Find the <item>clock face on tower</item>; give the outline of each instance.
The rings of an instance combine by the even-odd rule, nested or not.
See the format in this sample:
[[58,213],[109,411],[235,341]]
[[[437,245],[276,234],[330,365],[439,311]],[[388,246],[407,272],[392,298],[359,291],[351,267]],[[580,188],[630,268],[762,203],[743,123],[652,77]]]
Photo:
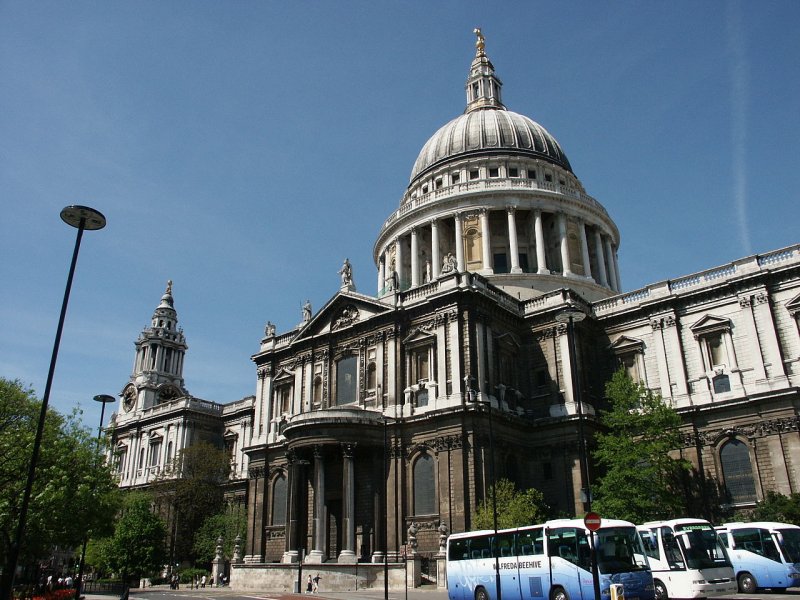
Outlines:
[[123,391],[123,407],[125,411],[129,411],[133,409],[136,402],[137,392],[136,388],[133,384],[129,384]]

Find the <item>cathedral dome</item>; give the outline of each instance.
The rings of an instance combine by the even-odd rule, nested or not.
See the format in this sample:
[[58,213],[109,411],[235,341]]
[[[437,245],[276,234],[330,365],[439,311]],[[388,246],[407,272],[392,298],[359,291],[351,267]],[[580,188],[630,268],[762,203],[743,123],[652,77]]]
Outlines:
[[546,129],[528,117],[499,107],[484,107],[478,110],[471,110],[454,119],[439,129],[424,145],[415,162],[410,179],[412,183],[426,172],[451,159],[472,156],[477,156],[500,152],[507,154],[543,159],[572,173],[570,164],[560,145]]

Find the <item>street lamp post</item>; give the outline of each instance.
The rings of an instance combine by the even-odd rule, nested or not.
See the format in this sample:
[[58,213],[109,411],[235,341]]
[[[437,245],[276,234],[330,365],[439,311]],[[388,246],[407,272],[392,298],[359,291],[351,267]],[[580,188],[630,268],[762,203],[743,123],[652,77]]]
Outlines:
[[499,568],[499,549],[497,545],[498,527],[497,494],[495,468],[495,460],[492,409],[491,401],[483,401],[479,400],[475,391],[470,388],[471,377],[468,374],[464,379],[469,401],[487,407],[489,430],[490,476],[492,488],[492,506],[493,526],[494,534],[492,546],[492,551],[495,561],[495,578],[496,596],[497,600],[502,600],[501,582]]
[[589,479],[583,416],[580,378],[577,367],[577,354],[576,350],[574,324],[585,319],[585,313],[571,304],[559,312],[554,316],[557,322],[567,324],[568,348],[570,363],[570,374],[573,384],[573,400],[577,406],[579,449],[579,461],[582,499],[585,513],[591,512],[591,489]]
[[100,230],[106,225],[106,218],[98,211],[88,207],[75,205],[66,207],[61,211],[60,216],[63,221],[78,230],[57,328],[44,394],[42,400],[40,412],[26,484],[21,504],[15,540],[10,546],[0,588],[0,600],[11,600],[13,587],[22,541],[24,537],[28,509],[34,481],[36,465],[39,454],[47,410],[62,332],[78,255],[84,230]]
[[[88,532],[87,532],[84,537],[78,575],[76,585],[76,589],[75,600],[79,600],[84,572],[86,551],[89,537]],[[104,413],[106,404],[114,402],[115,398],[106,394],[101,394],[93,397],[93,399],[101,404],[101,410],[100,425],[98,431],[97,442],[99,451],[100,447],[100,443],[102,436],[102,429],[104,418]],[[93,493],[95,488],[93,486]]]

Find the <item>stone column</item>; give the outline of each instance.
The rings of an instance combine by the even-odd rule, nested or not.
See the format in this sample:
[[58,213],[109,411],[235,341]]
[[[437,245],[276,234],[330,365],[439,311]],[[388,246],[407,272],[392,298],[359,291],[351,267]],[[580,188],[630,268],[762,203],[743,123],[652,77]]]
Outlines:
[[482,271],[489,274],[493,273],[492,265],[491,244],[491,238],[489,226],[489,209],[482,209],[480,212],[480,221],[482,233]]
[[579,221],[580,241],[581,243],[582,257],[584,269],[584,276],[588,278],[592,278],[588,244],[586,233],[586,226],[583,221]]
[[397,291],[403,289],[403,263],[402,240],[399,236],[395,242],[396,251],[395,255],[396,263],[395,268],[397,275]]
[[507,211],[509,246],[510,255],[511,273],[521,273],[522,271],[519,264],[519,252],[515,214],[515,207],[508,206]]
[[610,237],[604,237],[604,241],[605,253],[608,260],[608,282],[611,289],[618,292],[616,272],[614,255]]
[[342,444],[343,460],[343,506],[344,510],[343,521],[343,539],[342,550],[338,557],[338,563],[354,564],[358,561],[355,552],[355,499],[354,444]]
[[300,462],[290,455],[289,460],[287,491],[287,522],[285,534],[285,548],[282,560],[283,563],[291,563],[299,561],[298,542],[299,483],[300,475]]
[[383,289],[385,288],[386,284],[385,261],[386,257],[385,252],[382,252],[379,257],[378,262],[378,293],[380,294]]
[[411,229],[411,287],[419,287],[419,275],[420,271],[419,266],[419,258],[418,235],[416,227]]
[[786,374],[782,360],[775,325],[767,291],[763,288],[754,295],[753,314],[757,324],[761,322],[761,329],[759,333],[759,339],[763,350],[765,366],[769,367],[767,377],[771,379],[780,378],[785,378]]
[[570,257],[566,223],[566,215],[563,213],[558,213],[558,225],[560,244],[560,250],[562,266],[562,275],[567,276],[572,275],[570,267]]
[[[666,350],[662,328],[664,320],[662,317],[651,318],[650,322],[653,333],[654,342],[656,353],[659,376],[661,392],[662,399],[669,399],[672,395],[669,369],[667,359]],[[648,387],[652,388],[651,382],[644,382]]]
[[620,271],[619,268],[617,248],[615,246],[613,249],[613,255],[614,269],[616,288],[618,292],[622,291]]
[[316,444],[313,451],[314,457],[314,503],[313,526],[313,548],[307,557],[305,562],[312,563],[322,563],[326,561],[326,545],[327,539],[325,517],[325,485],[324,458],[322,452],[322,446]]
[[594,240],[598,266],[598,274],[599,278],[598,283],[603,286],[610,287],[607,279],[605,263],[605,257],[602,238],[601,237],[600,229],[595,229],[594,234]]
[[549,274],[549,270],[547,266],[543,229],[542,214],[540,210],[536,210],[535,213],[534,229],[536,246],[537,270],[537,274]]
[[436,279],[440,276],[441,262],[439,243],[439,238],[438,223],[435,219],[431,221],[431,244],[432,278]]
[[767,377],[765,365],[766,358],[762,356],[762,351],[755,320],[752,310],[752,296],[749,293],[739,296],[739,303],[744,319],[743,319],[747,333],[747,337],[751,342],[751,350],[755,355],[750,362],[755,372],[755,384],[761,384],[766,383]]
[[454,216],[455,224],[455,244],[457,268],[459,272],[463,272],[465,269],[464,255],[463,240],[463,226],[460,214],[456,213]]

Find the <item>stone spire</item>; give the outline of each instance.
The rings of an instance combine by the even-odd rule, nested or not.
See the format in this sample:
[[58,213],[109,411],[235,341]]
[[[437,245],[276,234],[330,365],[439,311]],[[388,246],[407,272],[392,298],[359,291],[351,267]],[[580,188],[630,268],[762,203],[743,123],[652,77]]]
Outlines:
[[[127,395],[135,394],[137,408],[147,408],[188,394],[184,387],[182,373],[185,353],[188,348],[182,329],[178,327],[178,320],[172,293],[172,281],[169,280],[159,304],[154,311],[150,326],[144,329],[135,343],[136,355],[131,382],[123,393]],[[128,391],[131,386],[134,391]]]
[[502,82],[496,77],[492,63],[485,54],[485,39],[480,28],[476,28],[473,32],[477,35],[476,46],[476,54],[471,66],[466,85],[467,104],[465,112],[470,112],[485,108],[506,109],[501,100],[501,92]]

